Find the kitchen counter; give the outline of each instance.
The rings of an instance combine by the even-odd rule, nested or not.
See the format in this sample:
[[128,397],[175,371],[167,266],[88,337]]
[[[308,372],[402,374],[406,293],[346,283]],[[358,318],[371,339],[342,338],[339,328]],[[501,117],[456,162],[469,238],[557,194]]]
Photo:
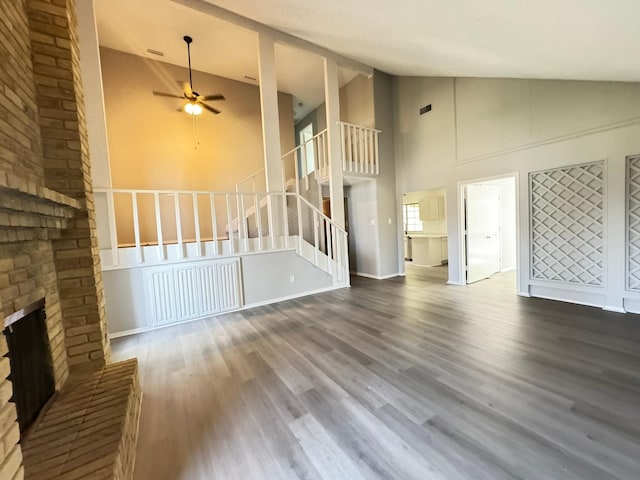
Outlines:
[[448,235],[446,234],[406,234],[405,237],[412,238],[441,238],[448,237]]
[[406,236],[408,242],[410,242],[410,248],[413,264],[421,266],[437,266],[443,264],[447,259],[448,248],[447,243],[448,234],[411,234]]

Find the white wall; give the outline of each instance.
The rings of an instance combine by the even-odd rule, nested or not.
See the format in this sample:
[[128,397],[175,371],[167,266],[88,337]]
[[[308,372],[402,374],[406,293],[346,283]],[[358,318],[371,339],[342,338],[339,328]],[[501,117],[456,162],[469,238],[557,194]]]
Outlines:
[[[519,173],[520,253],[519,290],[521,294],[539,295],[621,309],[625,298],[639,298],[638,294],[625,291],[625,203],[625,156],[640,153],[640,84],[631,83],[525,80],[400,77],[394,80],[394,118],[398,192],[419,191],[446,185],[448,202],[449,276],[450,283],[462,283],[463,275],[460,242],[460,184],[477,179]],[[606,161],[606,238],[605,242],[606,278],[605,287],[585,287],[529,279],[529,249],[528,174],[533,171],[600,160]],[[432,111],[420,117],[418,108],[432,103]]]

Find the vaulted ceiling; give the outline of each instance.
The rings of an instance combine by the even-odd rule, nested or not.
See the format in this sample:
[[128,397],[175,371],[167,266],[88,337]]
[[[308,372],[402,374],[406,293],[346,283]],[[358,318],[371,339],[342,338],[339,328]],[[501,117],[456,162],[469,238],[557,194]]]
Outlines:
[[439,0],[206,0],[211,3],[327,48],[392,74],[415,76],[465,76],[640,81],[640,2],[636,0]]
[[[415,76],[463,76],[630,81],[640,81],[640,2],[635,0],[415,0],[207,0],[95,0],[100,45],[186,67],[186,52],[182,38],[186,33],[194,38],[192,49],[194,69],[256,84],[258,64],[256,33],[184,5],[212,4],[318,45],[391,74]],[[294,95],[296,119],[300,118],[323,101],[323,78],[321,57],[284,45],[276,45],[278,88]],[[341,85],[352,79],[356,72],[341,68]],[[164,52],[162,57],[149,53],[147,49]]]

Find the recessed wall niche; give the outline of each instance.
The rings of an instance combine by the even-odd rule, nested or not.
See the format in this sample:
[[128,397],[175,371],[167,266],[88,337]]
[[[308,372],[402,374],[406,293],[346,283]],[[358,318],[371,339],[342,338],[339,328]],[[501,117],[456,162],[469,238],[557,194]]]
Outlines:
[[531,265],[531,278],[573,284],[592,286],[603,286],[604,214],[604,161],[597,162],[530,173]]
[[627,270],[627,287],[629,290],[640,291],[640,155],[627,157],[627,173],[626,177],[627,183],[627,246],[626,250]]

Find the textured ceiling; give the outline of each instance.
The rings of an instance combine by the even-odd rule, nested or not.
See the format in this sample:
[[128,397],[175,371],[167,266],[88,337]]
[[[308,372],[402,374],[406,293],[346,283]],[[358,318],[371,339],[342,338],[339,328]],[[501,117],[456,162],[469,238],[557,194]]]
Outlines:
[[418,76],[465,76],[640,81],[640,0],[359,0],[206,0],[211,3],[324,47],[392,74]]

